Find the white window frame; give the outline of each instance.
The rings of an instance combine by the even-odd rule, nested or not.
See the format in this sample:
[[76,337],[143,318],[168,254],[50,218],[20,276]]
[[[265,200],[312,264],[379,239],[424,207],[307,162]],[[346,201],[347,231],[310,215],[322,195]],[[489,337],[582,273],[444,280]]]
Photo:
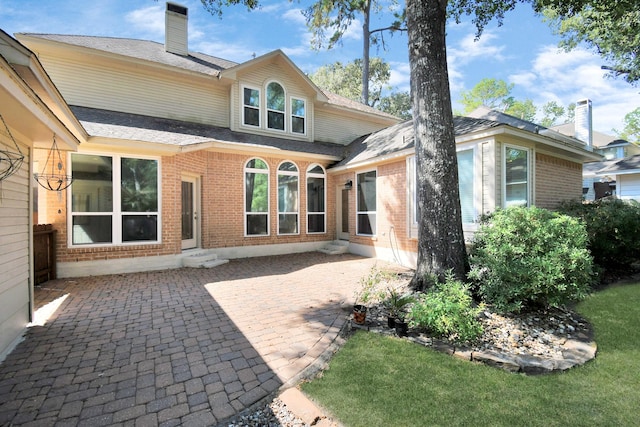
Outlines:
[[[324,210],[321,212],[309,212],[309,208],[308,203],[309,197],[308,192],[305,192],[307,201],[307,217],[306,230],[307,234],[326,234],[327,232],[327,176],[325,168],[316,163],[310,165],[307,169],[306,174],[305,184],[308,191],[308,178],[322,178],[324,181],[323,202]],[[323,215],[323,227],[324,231],[320,232],[309,232],[309,217],[313,215]],[[322,174],[311,172],[315,167],[320,167],[323,172]]]
[[532,177],[533,175],[532,164],[533,166],[532,157],[535,154],[531,148],[505,143],[502,146],[502,157],[501,161],[502,169],[502,178],[501,182],[502,188],[502,207],[507,208],[507,185],[514,184],[514,183],[507,184],[506,161],[506,151],[510,148],[527,152],[527,174],[526,183],[527,187],[526,194],[527,199],[526,202],[526,207],[532,206]]
[[[270,198],[270,181],[271,177],[269,165],[263,158],[257,157],[251,157],[244,162],[243,173],[243,179],[242,183],[243,187],[243,211],[244,233],[244,237],[265,237],[270,236],[270,215],[271,209]],[[266,234],[248,234],[247,225],[247,221],[248,215],[257,213],[251,212],[247,212],[246,207],[246,200],[247,195],[246,190],[246,176],[247,172],[258,173],[267,175],[267,209],[266,213],[267,219],[267,230]],[[255,159],[260,160],[265,163],[267,169],[250,168],[247,166],[250,161]],[[260,214],[264,214],[261,211]]]
[[[356,195],[356,235],[360,236],[369,237],[373,237],[377,236],[377,227],[378,223],[377,218],[378,194],[378,187],[377,183],[378,177],[378,172],[377,168],[357,172],[355,177]],[[359,175],[363,175],[371,172],[375,172],[376,178],[375,182],[376,186],[376,192],[375,196],[376,200],[376,211],[359,211],[359,199],[358,195],[360,190],[358,184],[358,179]],[[370,215],[373,214],[375,218],[375,224],[372,228],[372,234],[365,234],[360,232],[359,225],[358,217],[361,215]]]
[[[278,189],[277,194],[277,206],[278,210],[277,215],[277,235],[299,235],[300,233],[300,170],[298,165],[294,162],[290,160],[284,160],[278,165],[276,181]],[[280,195],[279,180],[280,176],[295,176],[297,179],[297,202],[296,211],[292,212],[286,211],[280,211]],[[285,215],[295,215],[296,219],[296,227],[297,231],[293,233],[282,233],[280,230],[280,214]],[[294,165],[297,171],[283,171],[279,168],[286,163],[290,163]]]
[[[108,157],[112,159],[112,210],[108,212],[86,212],[80,211],[74,212],[72,203],[73,195],[73,183],[66,189],[67,195],[67,228],[67,247],[73,248],[112,247],[117,246],[121,247],[132,246],[155,245],[162,243],[162,181],[161,158],[153,156],[118,154],[94,151],[90,152],[67,153],[67,163],[73,170],[72,159],[72,154],[92,156]],[[131,212],[122,212],[121,199],[122,195],[121,182],[121,162],[122,158],[149,160],[157,161],[157,212],[145,212],[144,214],[156,216],[157,240],[143,240],[128,242],[122,242],[122,224],[123,216],[131,215]],[[73,220],[75,216],[106,216],[111,215],[111,233],[112,241],[107,243],[74,244]],[[144,213],[133,213],[141,215]]]
[[[459,152],[473,150],[473,165],[474,169],[473,190],[473,222],[463,222],[463,230],[472,232],[477,230],[479,213],[482,209],[482,201],[481,197],[482,191],[482,164],[481,151],[479,145],[475,143],[473,144],[458,145],[456,148],[456,156]],[[417,202],[417,188],[416,159],[416,155],[411,155],[406,158],[407,182],[407,220],[409,237],[413,239],[418,239]]]
[[[270,80],[266,82],[264,89],[264,107],[265,114],[264,121],[264,128],[269,131],[281,133],[289,133],[287,120],[289,113],[288,114],[287,101],[288,99],[286,87],[280,82],[276,80]],[[268,106],[268,98],[269,90],[268,92],[269,85],[273,84],[273,83],[278,84],[282,88],[283,94],[283,103],[284,109],[283,111],[270,109]],[[283,115],[283,129],[280,129],[269,127],[269,112],[272,111]]]
[[[291,112],[289,116],[289,125],[290,133],[294,135],[306,136],[307,134],[308,123],[307,116],[307,104],[308,106],[307,99],[296,96],[289,96],[289,102],[290,110]],[[304,116],[294,115],[292,106],[291,106],[294,100],[301,101],[304,103]],[[300,133],[294,131],[293,120],[295,118],[302,118],[304,122],[304,131]]]
[[[262,127],[263,103],[263,92],[260,88],[253,86],[242,84],[240,92],[241,116],[241,126],[257,129]],[[246,123],[245,116],[245,107],[256,108],[255,106],[247,105],[244,102],[244,95],[245,89],[254,90],[258,91],[259,100],[257,109],[258,111],[258,126]]]

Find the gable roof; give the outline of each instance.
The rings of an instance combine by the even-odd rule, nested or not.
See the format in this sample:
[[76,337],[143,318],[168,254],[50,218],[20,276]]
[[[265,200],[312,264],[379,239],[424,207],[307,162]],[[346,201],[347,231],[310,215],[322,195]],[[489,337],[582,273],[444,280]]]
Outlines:
[[[365,161],[396,154],[403,155],[405,150],[414,148],[415,144],[413,120],[409,120],[404,122],[384,129],[357,139],[347,146],[346,157],[335,166],[337,167],[360,163]],[[459,136],[498,127],[501,123],[489,120],[466,117],[454,116],[454,132],[456,136]]]
[[242,63],[238,63],[202,53],[190,51],[188,56],[184,56],[167,52],[163,43],[151,41],[126,38],[74,35],[31,33],[17,33],[16,37],[24,41],[61,43],[72,46],[94,50],[97,54],[116,55],[188,71],[219,78],[229,78],[234,79],[237,73],[252,67],[259,66],[266,61],[270,61],[276,58],[280,58],[289,65],[316,95],[317,100],[333,107],[348,109],[352,111],[373,115],[397,122],[401,119],[364,104],[333,94],[324,91],[317,87],[282,51],[278,49],[261,56]]
[[507,124],[515,128],[525,130],[533,133],[537,133],[541,130],[548,129],[545,127],[516,117],[499,111],[494,110],[486,106],[481,106],[466,115],[467,117],[478,118],[495,121],[503,124]]
[[73,111],[90,135],[94,138],[104,138],[125,140],[129,142],[152,143],[159,148],[163,146],[170,151],[176,151],[192,149],[225,148],[244,150],[249,149],[254,150],[259,149],[285,151],[323,156],[331,160],[339,160],[342,156],[345,148],[343,145],[320,142],[312,142],[287,139],[232,131],[228,128],[141,115],[103,110],[76,106],[71,106]]
[[600,176],[605,175],[616,175],[625,174],[640,173],[640,155],[634,155],[616,161],[612,161],[607,165],[603,168],[597,171],[596,175]]

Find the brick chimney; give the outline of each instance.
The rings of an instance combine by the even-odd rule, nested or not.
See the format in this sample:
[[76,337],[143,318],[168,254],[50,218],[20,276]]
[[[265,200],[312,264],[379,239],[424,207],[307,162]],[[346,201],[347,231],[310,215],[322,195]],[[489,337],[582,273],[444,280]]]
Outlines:
[[589,99],[583,99],[576,102],[575,115],[575,124],[574,137],[586,143],[587,147],[592,147],[593,143],[592,105],[592,101]]
[[167,2],[166,4],[165,19],[165,48],[166,52],[184,56],[188,56],[188,33],[187,29],[188,25],[188,8],[184,6],[175,3]]

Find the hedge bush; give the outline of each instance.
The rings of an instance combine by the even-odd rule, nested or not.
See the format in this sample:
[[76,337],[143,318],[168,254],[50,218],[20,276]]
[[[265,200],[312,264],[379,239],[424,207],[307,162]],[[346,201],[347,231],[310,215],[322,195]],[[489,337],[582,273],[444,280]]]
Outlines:
[[592,258],[587,247],[588,240],[584,224],[578,219],[536,207],[526,208],[514,207],[503,210],[499,210],[483,219],[479,230],[476,234],[470,256],[471,271],[469,276],[475,283],[474,291],[487,303],[504,312],[518,312],[525,309],[562,306],[585,297],[593,281],[593,269]]
[[596,264],[601,268],[624,268],[640,260],[640,203],[632,200],[628,201],[607,198],[592,202],[565,202],[560,206],[559,211],[584,220],[589,240],[588,246]]

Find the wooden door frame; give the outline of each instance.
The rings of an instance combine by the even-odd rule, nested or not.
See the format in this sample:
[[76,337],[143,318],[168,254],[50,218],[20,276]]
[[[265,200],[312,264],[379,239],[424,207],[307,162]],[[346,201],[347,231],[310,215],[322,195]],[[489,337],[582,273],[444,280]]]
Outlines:
[[[181,246],[183,250],[188,249],[199,248],[201,244],[201,208],[200,185],[201,181],[199,176],[183,174],[181,178],[181,187],[183,182],[189,182],[193,184],[193,198],[194,218],[193,223],[194,231],[194,235],[193,239],[185,240],[181,240]],[[182,201],[181,203],[181,213],[182,211]],[[180,220],[180,226],[182,226],[182,222]]]

